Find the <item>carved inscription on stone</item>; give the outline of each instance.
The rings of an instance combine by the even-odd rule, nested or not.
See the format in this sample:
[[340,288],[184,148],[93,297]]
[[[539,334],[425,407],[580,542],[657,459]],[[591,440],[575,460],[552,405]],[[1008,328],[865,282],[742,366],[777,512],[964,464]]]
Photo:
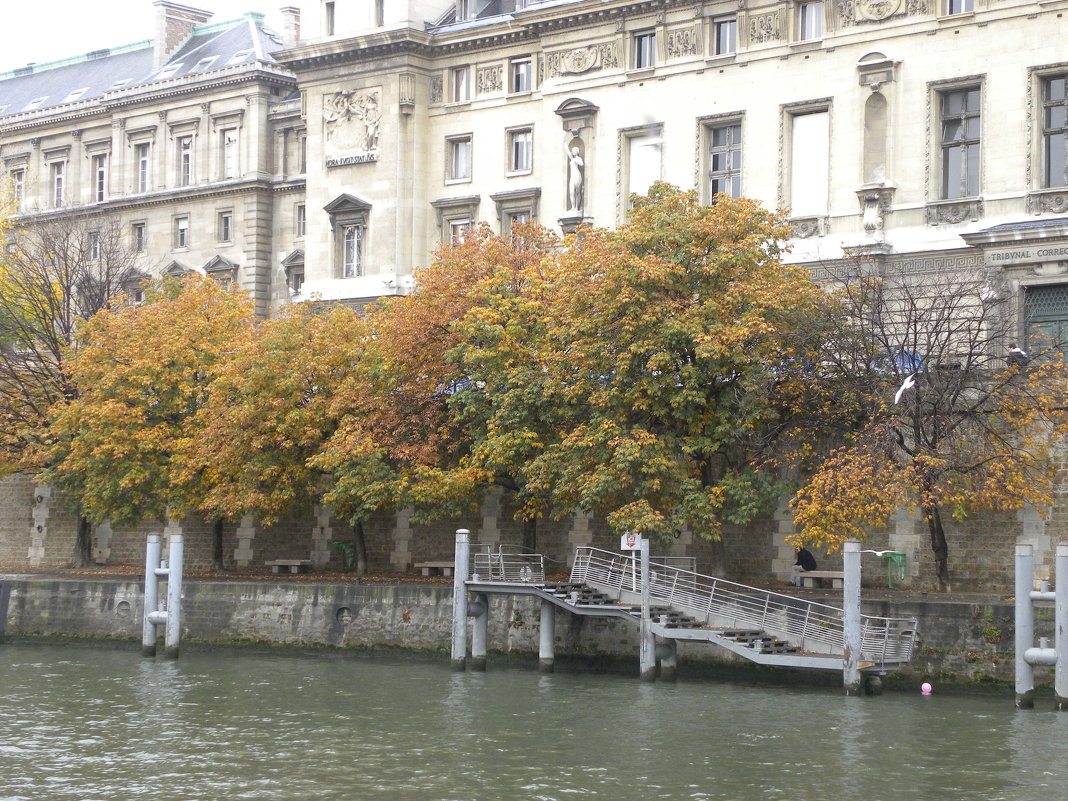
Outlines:
[[776,11],[751,17],[750,22],[749,38],[750,42],[761,43],[777,40],[781,38],[780,15]]
[[622,64],[617,42],[600,44],[547,54],[545,58],[545,69],[548,78],[564,75],[579,74],[607,69],[618,68]]
[[477,68],[476,79],[477,93],[482,94],[500,91],[503,89],[503,67],[500,65],[484,67]]
[[324,95],[324,151],[326,167],[377,161],[381,117],[381,87],[341,91]]
[[685,28],[669,31],[667,39],[667,54],[669,58],[676,58],[698,54],[698,35],[696,25]]

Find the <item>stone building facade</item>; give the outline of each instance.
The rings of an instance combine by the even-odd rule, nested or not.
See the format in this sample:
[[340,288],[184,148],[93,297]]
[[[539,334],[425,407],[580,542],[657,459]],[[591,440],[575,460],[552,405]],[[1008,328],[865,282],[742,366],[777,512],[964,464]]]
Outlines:
[[[582,223],[612,227],[625,217],[629,196],[660,180],[697,190],[709,202],[717,192],[754,197],[769,207],[789,209],[795,234],[788,258],[829,279],[862,260],[883,275],[934,276],[948,271],[995,270],[1005,278],[1021,341],[1033,327],[1068,334],[1068,51],[1062,45],[1068,0],[554,0],[323,0],[285,11],[285,33],[274,34],[257,15],[212,25],[205,11],[158,0],[159,29],[153,42],[0,75],[0,161],[26,216],[51,215],[76,205],[122,219],[149,275],[200,269],[252,292],[261,312],[313,295],[355,303],[411,290],[413,270],[427,263],[433,249],[482,219],[506,233],[513,222],[531,219],[567,232]],[[789,575],[789,514],[784,509],[718,557],[748,577]],[[1047,566],[1052,541],[1068,534],[1058,508],[1047,518],[1029,510],[1016,519],[988,522],[999,561],[1009,566],[1013,541],[1032,541]],[[908,553],[910,578],[920,585],[931,577],[925,533],[915,517],[904,515],[875,540]],[[390,524],[392,544],[381,547],[383,564],[410,564],[414,539],[402,516]],[[560,544],[590,537],[577,517],[563,525]],[[973,587],[988,586],[985,568],[954,563]],[[248,554],[255,539],[250,522],[234,538],[235,553]],[[973,531],[958,530],[949,545],[968,548]],[[497,531],[507,516],[493,514],[489,530]]]

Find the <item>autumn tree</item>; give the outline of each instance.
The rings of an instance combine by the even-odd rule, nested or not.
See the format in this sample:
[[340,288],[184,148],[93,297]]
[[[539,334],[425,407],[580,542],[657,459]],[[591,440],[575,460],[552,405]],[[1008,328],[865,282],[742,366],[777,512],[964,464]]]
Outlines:
[[848,407],[852,426],[840,429],[841,443],[814,473],[793,501],[800,542],[837,545],[850,536],[863,538],[870,527],[884,527],[897,509],[919,510],[927,524],[939,585],[947,590],[951,588],[946,523],[951,519],[960,521],[983,512],[1005,512],[1031,505],[1047,507],[1053,502],[1053,446],[1068,424],[1065,408],[1068,369],[1056,342],[1041,344],[1026,365],[1007,359],[1018,326],[1011,313],[1010,294],[999,275],[952,272],[884,278],[866,276],[861,269],[839,292],[846,324],[826,346],[820,366],[821,380],[833,390],[837,403]]
[[126,305],[103,310],[81,325],[80,344],[66,365],[74,391],[66,402],[52,407],[51,420],[53,441],[44,478],[68,492],[89,521],[127,523],[145,519],[180,518],[197,507],[203,489],[201,476],[190,473],[178,459],[200,435],[202,421],[196,414],[208,401],[214,372],[253,330],[254,317],[251,302],[235,291],[225,290],[209,279],[193,275],[178,282],[170,278],[147,293],[143,306]]
[[[78,348],[81,325],[98,311],[122,302],[122,290],[135,285],[138,275],[135,255],[128,249],[116,221],[74,213],[37,217],[20,217],[0,226],[3,249],[0,258],[0,472],[22,468],[35,472],[46,466],[45,455],[52,440],[48,417],[51,407],[77,394],[64,365],[68,356]],[[86,518],[80,518],[74,558],[75,565],[83,565],[90,559],[90,527]]]
[[[312,463],[350,415],[362,416],[361,407],[370,403],[367,378],[377,367],[369,362],[369,328],[364,318],[348,306],[304,303],[289,306],[276,317],[263,322],[217,369],[208,401],[196,412],[197,437],[190,440],[178,460],[184,475],[183,484],[199,485],[197,507],[209,517],[235,519],[249,514],[267,526],[289,513],[307,511],[331,485],[331,479]],[[364,572],[367,558],[361,523],[357,525],[355,541],[358,574]],[[344,400],[349,398],[359,399],[355,407]]]

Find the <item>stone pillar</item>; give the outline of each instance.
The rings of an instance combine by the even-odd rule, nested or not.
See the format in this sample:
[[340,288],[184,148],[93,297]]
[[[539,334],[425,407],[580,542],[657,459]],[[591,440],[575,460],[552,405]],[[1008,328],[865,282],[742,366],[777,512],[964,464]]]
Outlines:
[[390,566],[399,571],[406,571],[412,564],[413,558],[411,550],[411,543],[413,534],[410,521],[414,511],[410,506],[397,512],[395,526],[393,532],[393,538],[394,548],[390,555]]
[[110,522],[105,522],[94,527],[92,539],[92,560],[98,564],[107,564],[110,558],[111,542],[113,534],[112,528]]
[[569,552],[566,556],[569,568],[572,566],[576,550],[581,547],[592,546],[593,536],[590,528],[591,514],[583,511],[578,511],[574,513],[571,527],[568,533],[567,541],[569,548]]
[[256,526],[254,517],[246,514],[241,520],[236,532],[237,544],[234,553],[234,562],[238,568],[250,567],[254,554],[253,542],[256,535]]
[[180,521],[168,516],[163,532],[163,540],[162,547],[169,553],[170,544],[172,536],[177,536],[181,537],[183,534],[183,529]]
[[35,484],[32,502],[32,514],[33,520],[30,533],[30,546],[27,554],[30,565],[36,567],[41,566],[45,558],[45,546],[48,528],[48,520],[52,495],[52,488],[43,484]]
[[325,506],[317,505],[313,508],[317,523],[312,530],[312,550],[310,556],[313,568],[322,569],[327,565],[330,559],[330,544],[333,537],[333,530],[330,524],[330,511]]
[[795,533],[791,511],[787,501],[784,497],[779,503],[773,516],[776,526],[772,534],[772,554],[771,572],[776,578],[789,582],[792,576],[792,568],[796,560],[796,548],[786,542],[787,537]]
[[498,487],[493,487],[484,495],[481,505],[481,528],[479,534],[479,543],[492,550],[500,544],[500,531],[499,524],[501,505],[502,489]]

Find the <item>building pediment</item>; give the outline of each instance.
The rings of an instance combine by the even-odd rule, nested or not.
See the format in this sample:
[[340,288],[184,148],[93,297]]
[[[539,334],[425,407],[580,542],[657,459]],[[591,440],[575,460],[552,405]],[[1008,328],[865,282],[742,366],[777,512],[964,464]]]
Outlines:
[[365,213],[371,209],[371,204],[356,197],[346,193],[339,196],[325,206],[324,209],[328,214],[335,217]]
[[238,264],[220,255],[216,255],[209,260],[204,266],[204,271],[209,274],[223,272],[232,272],[237,269]]
[[290,268],[294,266],[302,266],[305,262],[305,255],[303,249],[296,249],[282,260],[282,266],[288,270]]

